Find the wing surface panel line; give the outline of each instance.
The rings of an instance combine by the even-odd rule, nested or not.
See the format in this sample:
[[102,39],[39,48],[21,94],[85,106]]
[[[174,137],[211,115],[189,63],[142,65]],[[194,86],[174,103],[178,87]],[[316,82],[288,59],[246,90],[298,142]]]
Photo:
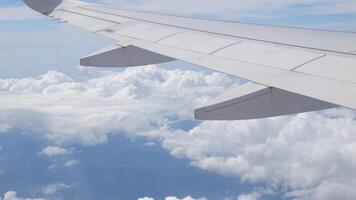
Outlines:
[[153,42],[158,43],[161,41],[165,39],[167,39],[174,36],[187,32],[185,31],[179,31],[181,32],[174,33],[159,39]]
[[327,56],[327,54],[323,54],[325,55],[322,55],[318,57],[304,63],[290,70],[290,71],[294,71],[303,66],[307,64],[322,58],[326,56]]
[[244,42],[242,41],[237,41],[237,42],[227,45],[216,50],[208,54],[209,55],[215,54],[216,53],[222,50],[235,45]]

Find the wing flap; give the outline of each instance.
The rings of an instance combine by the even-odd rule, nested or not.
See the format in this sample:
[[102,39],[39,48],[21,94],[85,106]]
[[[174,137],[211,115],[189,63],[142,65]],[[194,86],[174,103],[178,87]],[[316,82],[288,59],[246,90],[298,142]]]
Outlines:
[[115,44],[100,50],[92,54],[80,59],[80,64],[83,66],[107,67],[128,67],[155,64],[172,61],[175,59],[146,50],[130,45],[126,46],[118,45],[120,44]]
[[205,106],[195,110],[195,118],[202,120],[241,120],[263,118],[291,114],[300,113],[324,109],[335,107],[336,105],[301,95],[257,84],[251,82],[233,89],[221,95]]

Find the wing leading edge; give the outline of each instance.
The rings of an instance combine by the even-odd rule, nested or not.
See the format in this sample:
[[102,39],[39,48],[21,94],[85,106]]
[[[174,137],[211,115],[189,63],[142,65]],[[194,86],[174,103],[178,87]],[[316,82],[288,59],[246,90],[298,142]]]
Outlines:
[[196,110],[195,115],[196,119],[211,120],[232,120],[262,118],[317,110],[340,106],[356,109],[356,33],[260,25],[221,21],[213,21],[166,15],[112,8],[99,5],[67,0],[23,0],[27,5],[38,12],[87,30],[117,40],[118,44],[106,48],[81,59],[81,64],[85,66],[110,67],[124,67],[137,66],[167,62],[177,59],[253,81],[230,91],[218,97],[207,105]]

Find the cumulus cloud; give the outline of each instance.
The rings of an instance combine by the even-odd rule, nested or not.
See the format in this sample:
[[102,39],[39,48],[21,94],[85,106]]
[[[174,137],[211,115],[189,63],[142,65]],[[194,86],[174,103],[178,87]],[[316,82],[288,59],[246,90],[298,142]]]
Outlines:
[[[356,194],[351,186],[356,184],[356,175],[353,171],[356,167],[356,112],[345,109],[338,109],[265,119],[244,121],[200,122],[189,130],[179,129],[175,124],[193,120],[193,108],[204,103],[209,99],[232,87],[240,84],[232,78],[218,73],[207,73],[181,70],[168,70],[153,66],[138,68],[129,68],[122,72],[106,74],[102,76],[79,81],[59,72],[50,72],[40,77],[19,79],[0,79],[0,104],[0,123],[13,128],[28,130],[42,134],[54,143],[61,144],[78,143],[84,145],[95,145],[106,141],[108,135],[121,133],[131,137],[145,137],[148,141],[161,145],[177,158],[188,158],[194,166],[226,176],[232,176],[247,182],[265,185],[267,189],[280,193],[284,197],[302,199],[323,199],[327,198],[356,199]],[[257,198],[274,193],[253,192],[239,198]]]
[[[197,199],[190,196],[187,196],[183,198],[179,198],[174,196],[169,196],[164,199],[166,200],[208,200],[204,197],[200,198]],[[142,198],[138,198],[138,200],[154,200],[154,198],[148,197],[144,197]]]
[[10,127],[9,127],[6,125],[4,125],[0,124],[0,133],[3,133],[8,131]]
[[48,157],[52,157],[60,155],[65,155],[73,153],[72,150],[70,150],[57,146],[49,146],[45,148],[40,152],[40,155],[44,155]]
[[185,197],[181,199],[174,196],[168,196],[170,197],[166,197],[165,200],[208,200],[204,197],[203,197],[196,199],[190,196]]
[[43,187],[42,189],[42,193],[46,195],[52,195],[60,191],[65,190],[71,188],[71,185],[66,184],[62,183],[54,183],[56,184],[51,184]]
[[278,188],[290,197],[312,199],[321,199],[331,195],[334,200],[336,195],[346,199],[356,199],[356,193],[348,186],[356,184],[356,175],[354,171],[356,164],[356,132],[355,113],[341,109],[336,109],[328,111],[309,113],[292,116],[258,120],[227,122],[204,122],[189,131],[177,131],[168,134],[158,133],[162,139],[164,147],[177,157],[185,157],[192,160],[192,164],[206,170],[216,172],[226,176],[235,176],[252,183],[263,183],[272,188]]
[[251,193],[249,194],[245,194],[238,196],[237,200],[256,200],[260,198],[261,196],[260,194],[256,193]]
[[46,200],[42,198],[26,198],[18,197],[16,192],[12,191],[9,191],[5,193],[4,196],[3,200]]
[[70,161],[66,161],[64,165],[66,167],[71,167],[76,165],[80,162],[77,160],[68,160]]
[[237,197],[237,200],[256,200],[260,199],[265,195],[275,195],[275,193],[274,191],[270,189],[260,188],[255,188],[255,191],[254,191],[250,193],[242,194]]
[[[152,65],[141,68],[131,68],[124,71],[83,81],[75,81],[66,75],[61,73],[52,71],[42,76],[34,78],[12,79],[0,79],[0,92],[2,105],[0,115],[0,123],[10,127],[15,127],[19,129],[30,130],[43,134],[52,141],[58,144],[74,142],[87,145],[105,142],[108,135],[114,132],[122,132],[139,134],[143,132],[161,127],[180,119],[191,119],[193,115],[193,107],[198,105],[217,95],[237,82],[233,79],[219,73],[207,74],[200,72],[178,70],[165,70]],[[14,101],[20,98],[24,100]]]
[[147,197],[143,197],[141,198],[136,199],[138,200],[155,200],[153,198]]

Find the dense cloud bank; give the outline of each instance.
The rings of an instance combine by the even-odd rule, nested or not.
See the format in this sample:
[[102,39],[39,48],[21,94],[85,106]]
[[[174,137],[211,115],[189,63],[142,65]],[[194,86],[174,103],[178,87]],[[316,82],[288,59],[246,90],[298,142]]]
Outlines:
[[55,145],[45,148],[40,155],[53,156],[72,152],[59,146],[73,144],[94,145],[106,142],[110,134],[124,134],[129,137],[142,137],[165,148],[175,157],[191,159],[191,164],[202,169],[265,186],[238,197],[238,199],[258,199],[266,195],[273,195],[299,199],[356,199],[356,193],[352,186],[356,184],[356,131],[356,112],[340,108],[324,111],[258,120],[215,122],[202,122],[189,129],[181,128],[187,122],[193,123],[193,108],[203,104],[208,100],[226,90],[239,84],[235,79],[218,73],[208,73],[180,70],[168,70],[154,66],[138,68],[130,68],[122,72],[104,74],[81,81],[75,80],[63,73],[52,71],[40,77],[19,79],[0,79],[0,131],[5,132],[10,129],[18,129],[25,132],[35,132],[48,138]]

